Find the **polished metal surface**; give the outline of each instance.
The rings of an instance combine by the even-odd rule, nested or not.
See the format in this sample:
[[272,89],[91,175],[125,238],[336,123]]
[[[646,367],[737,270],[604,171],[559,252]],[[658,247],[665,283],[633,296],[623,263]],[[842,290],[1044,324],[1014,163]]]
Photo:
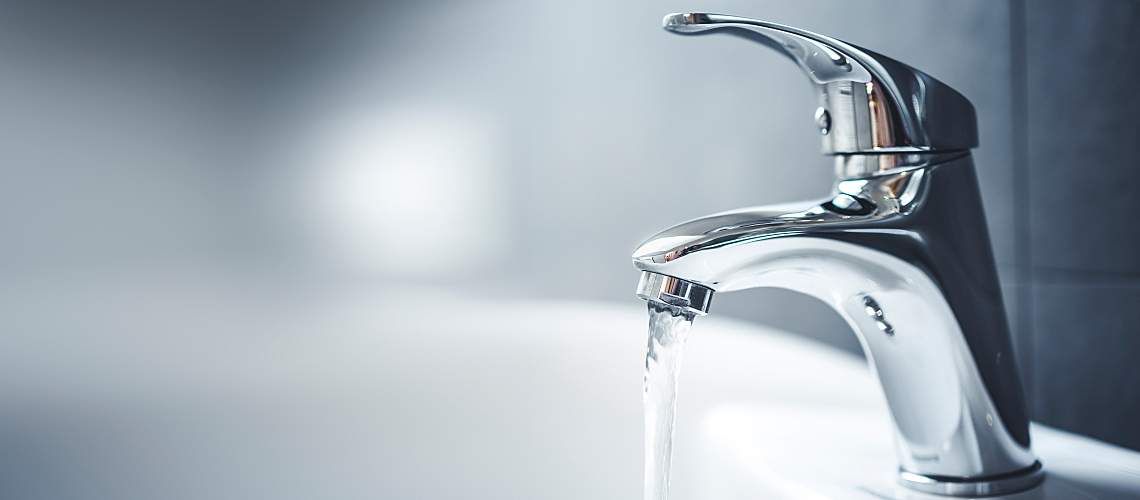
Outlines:
[[683,313],[690,316],[706,314],[711,304],[713,292],[710,288],[672,277],[648,272],[643,272],[638,285],[637,296],[645,300],[667,304],[679,309]]
[[989,495],[1027,489],[1041,482],[1043,472],[1030,448],[1029,427],[973,163],[968,148],[976,144],[973,109],[965,98],[915,69],[828,37],[763,21],[708,14],[675,14],[665,17],[665,29],[683,34],[730,27],[788,55],[819,85],[822,98],[815,122],[824,138],[824,152],[836,154],[836,182],[831,197],[798,205],[748,208],[711,215],[679,224],[646,240],[633,254],[634,266],[644,271],[637,295],[704,314],[714,293],[761,287],[784,288],[813,296],[832,306],[857,334],[872,370],[880,382],[892,417],[901,484],[920,491],[959,496]]
[[882,308],[872,296],[866,295],[863,300],[864,307],[864,311],[868,316],[884,334],[893,336],[895,332],[893,327],[888,321]]
[[930,163],[936,153],[913,153],[905,154],[852,155],[838,155],[834,156],[835,173],[837,178],[844,179],[860,178],[884,174],[906,169],[920,167]]
[[788,26],[748,18],[706,13],[679,13],[665,16],[663,23],[665,29],[678,34],[698,34],[722,30],[754,40],[791,58],[817,87],[820,110],[815,117],[827,116],[830,127],[821,127],[823,152],[827,154],[940,151],[966,150],[977,145],[976,121],[973,107],[965,97],[932,77],[897,61],[836,39]]
[[[752,208],[713,215],[678,225],[647,240],[633,254],[637,268],[722,292],[761,287],[783,288],[811,295],[832,306],[855,331],[881,384],[893,419],[900,468],[907,473],[928,478],[958,478],[956,492],[971,480],[1027,469],[1037,462],[1028,445],[1028,425],[1003,313],[971,161],[967,154],[940,163],[884,175],[837,181],[833,197],[794,208]],[[836,205],[838,198],[856,199],[856,204]],[[981,248],[981,257],[969,252]]]
[[953,496],[971,497],[1005,495],[1024,491],[1041,483],[1044,478],[1044,473],[1040,462],[1036,462],[1027,469],[997,476],[962,480],[955,478],[923,475],[900,469],[899,476],[900,483],[912,489],[933,494]]

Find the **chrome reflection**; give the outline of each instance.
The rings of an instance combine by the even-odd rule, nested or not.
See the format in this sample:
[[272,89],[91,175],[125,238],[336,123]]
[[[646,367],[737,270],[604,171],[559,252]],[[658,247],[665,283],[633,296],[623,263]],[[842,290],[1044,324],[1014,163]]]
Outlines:
[[[832,306],[855,331],[881,384],[893,418],[899,461],[903,471],[925,477],[972,478],[1028,469],[1036,462],[1033,452],[1007,429],[1007,424],[1028,426],[1022,414],[1002,415],[1022,401],[994,401],[1007,393],[993,392],[978,366],[1001,353],[973,352],[959,320],[966,311],[954,311],[944,294],[946,279],[969,279],[963,276],[935,276],[923,266],[859,241],[858,235],[870,239],[896,237],[906,240],[937,239],[944,228],[934,225],[908,228],[909,221],[932,205],[932,185],[950,176],[973,174],[969,158],[958,157],[946,163],[865,178],[837,181],[832,197],[792,210],[753,208],[718,214],[680,224],[651,238],[634,253],[634,265],[645,272],[638,296],[669,303],[672,294],[693,302],[691,290],[725,292],[760,287],[785,288],[814,296]],[[825,207],[841,195],[859,199],[874,207],[865,215],[847,215]],[[980,217],[979,212],[961,211],[964,218]],[[941,219],[918,217],[932,224]],[[708,312],[707,302],[698,310]]]
[[[662,26],[668,31],[680,34],[699,34],[712,31],[727,30],[754,40],[791,58],[818,88],[819,104],[816,120],[822,135],[823,153],[879,153],[966,150],[977,145],[976,119],[973,107],[965,97],[927,74],[894,60],[848,43],[801,29],[760,20],[709,13],[678,13],[665,16]],[[930,110],[937,110],[936,120],[931,117]]]
[[713,290],[707,287],[673,277],[649,272],[643,272],[637,288],[637,296],[648,301],[666,304],[680,310],[688,316],[703,315],[708,312],[713,294]]
[[[764,21],[712,14],[690,13],[665,16],[665,29],[685,35],[723,29],[760,43],[793,59],[817,87],[821,99],[815,117],[825,153],[835,155],[835,186],[829,198],[795,205],[745,208],[691,220],[659,233],[634,250],[634,265],[643,272],[638,296],[682,308],[692,314],[706,314],[712,294],[759,287],[777,287],[812,295],[834,308],[854,330],[886,398],[892,419],[901,483],[917,491],[968,496],[1020,491],[1040,483],[1043,474],[1030,446],[1028,420],[1018,370],[1010,360],[1012,348],[973,162],[968,150],[977,144],[973,107],[963,96],[924,73],[885,57],[826,36]],[[677,192],[658,199],[676,199]]]

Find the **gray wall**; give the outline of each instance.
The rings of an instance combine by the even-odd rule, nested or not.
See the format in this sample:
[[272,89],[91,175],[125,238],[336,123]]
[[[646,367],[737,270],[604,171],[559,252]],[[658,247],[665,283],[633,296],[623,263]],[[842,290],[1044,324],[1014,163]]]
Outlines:
[[1136,156],[1140,142],[1138,77],[1137,54],[1140,49],[1140,1],[1093,0],[1019,5],[1013,32],[1024,39],[1014,52],[1017,63],[1015,120],[1019,153],[1018,220],[1014,228],[1019,234],[1019,297],[1022,302],[1019,354],[1030,383],[1033,418],[1140,450],[1140,334],[1140,226],[1132,209],[1140,192]]
[[[995,252],[1034,419],[1140,449],[1140,369],[1136,320],[1140,318],[1140,235],[1128,207],[1140,190],[1132,173],[1140,95],[1133,90],[1140,4],[1132,1],[915,1],[895,0],[544,2],[494,0],[481,2],[285,2],[120,2],[107,6],[6,2],[0,20],[0,53],[7,77],[0,79],[2,195],[0,265],[9,292],[28,286],[90,287],[123,280],[160,283],[236,279],[299,286],[443,286],[484,294],[618,301],[640,308],[631,292],[637,278],[627,256],[640,239],[669,224],[714,211],[822,196],[832,183],[830,162],[818,154],[811,89],[796,69],[774,53],[729,37],[683,38],[664,34],[658,22],[667,11],[704,10],[764,18],[833,35],[910,63],[965,93],[978,109],[981,145],[975,152]],[[770,323],[856,353],[859,346],[837,316],[813,300],[775,290],[718,296],[717,312]]]

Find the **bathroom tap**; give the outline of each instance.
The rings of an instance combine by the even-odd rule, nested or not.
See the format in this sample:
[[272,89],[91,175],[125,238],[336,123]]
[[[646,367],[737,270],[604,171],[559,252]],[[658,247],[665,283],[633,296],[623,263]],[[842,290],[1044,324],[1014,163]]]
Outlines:
[[886,398],[893,426],[900,484],[924,492],[958,496],[1005,494],[1032,488],[1045,477],[1031,449],[1028,418],[1012,347],[971,153],[978,143],[973,105],[961,94],[924,73],[892,59],[833,38],[779,24],[733,16],[689,13],[666,15],[663,28],[677,34],[729,33],[758,42],[788,57],[805,72],[819,95],[814,119],[822,138],[822,153],[834,157],[836,180],[831,197],[794,206],[744,208],[691,220],[662,231],[641,244],[633,254],[634,265],[643,271],[637,292],[642,299],[664,303],[687,315],[707,314],[713,294],[760,287],[783,288],[811,295],[830,305],[853,329]]

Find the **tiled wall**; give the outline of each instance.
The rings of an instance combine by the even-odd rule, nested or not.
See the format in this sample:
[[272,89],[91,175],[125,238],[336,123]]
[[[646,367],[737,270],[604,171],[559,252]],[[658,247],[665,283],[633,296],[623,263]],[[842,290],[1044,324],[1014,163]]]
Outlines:
[[1020,99],[1024,100],[1024,115],[1015,119],[1026,149],[1020,179],[1025,194],[1017,209],[1025,213],[1023,234],[1027,239],[1017,258],[1027,266],[1028,286],[1020,296],[1029,302],[1030,325],[1022,325],[1021,359],[1028,359],[1033,419],[1140,450],[1140,225],[1135,208],[1140,198],[1140,124],[1140,1],[1086,0],[1013,5],[1021,17],[1025,50],[1014,55],[1024,74]]

